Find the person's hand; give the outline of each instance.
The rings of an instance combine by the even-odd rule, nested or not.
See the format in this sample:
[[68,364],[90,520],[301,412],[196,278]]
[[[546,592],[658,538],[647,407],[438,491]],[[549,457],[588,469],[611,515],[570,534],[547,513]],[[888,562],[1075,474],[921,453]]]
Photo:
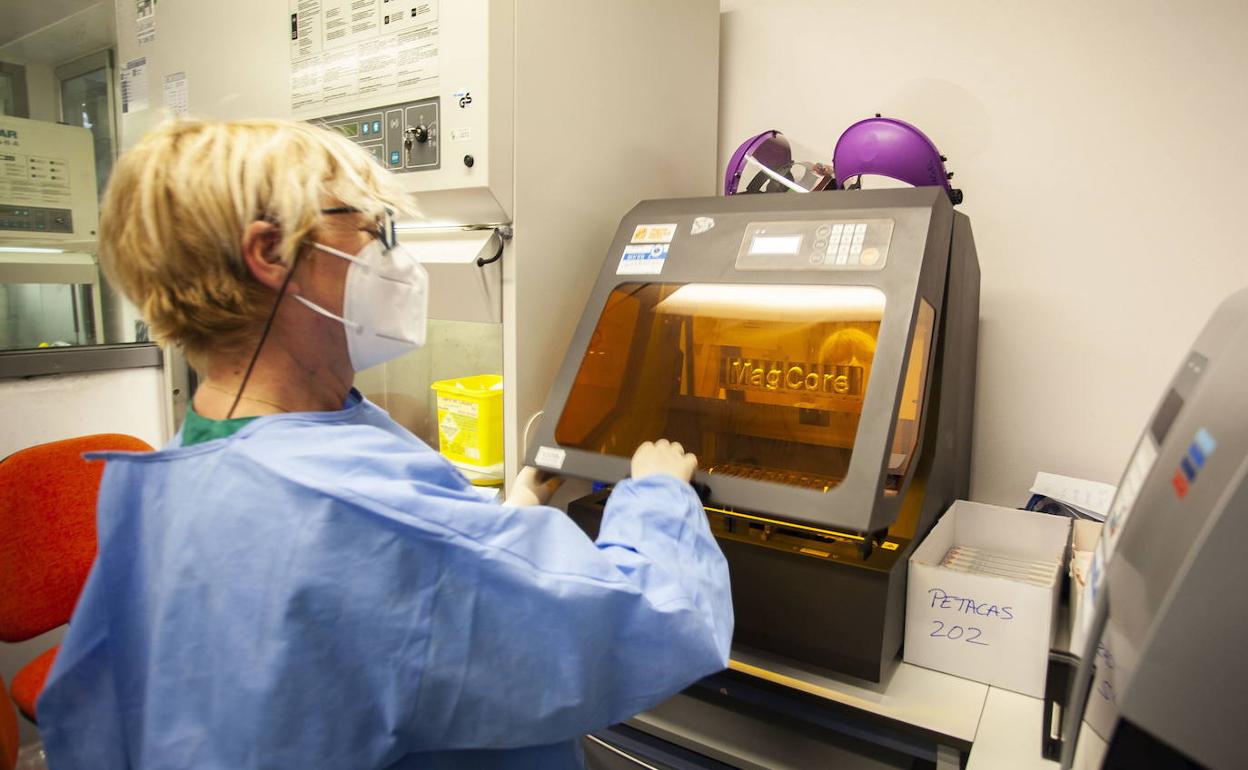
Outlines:
[[553,494],[563,484],[563,478],[543,471],[539,471],[531,466],[526,466],[517,475],[513,483],[511,491],[503,505],[518,507],[532,505],[543,505],[547,503]]
[[688,483],[697,467],[697,459],[694,454],[685,452],[681,444],[661,439],[655,442],[645,442],[636,451],[631,462],[631,475],[634,480],[656,475],[668,475]]

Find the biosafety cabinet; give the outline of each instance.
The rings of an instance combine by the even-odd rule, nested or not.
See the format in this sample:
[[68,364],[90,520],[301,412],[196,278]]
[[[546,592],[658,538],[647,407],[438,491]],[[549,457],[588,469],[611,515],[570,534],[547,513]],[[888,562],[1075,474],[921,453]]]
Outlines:
[[0,115],[0,350],[103,343],[104,335],[100,274],[94,258],[98,215],[93,142],[89,129]]
[[297,0],[137,3],[117,0],[123,146],[129,145],[171,112],[216,119],[271,117],[310,120],[329,126],[363,146],[415,196],[421,215],[400,225],[400,237],[427,264],[431,278],[429,345],[421,351],[362,374],[356,384],[417,434],[437,442],[429,384],[435,380],[482,373],[503,373],[507,475],[514,473],[599,266],[600,245],[609,240],[620,213],[644,198],[710,194],[715,181],[719,4],[713,0],[611,0]]

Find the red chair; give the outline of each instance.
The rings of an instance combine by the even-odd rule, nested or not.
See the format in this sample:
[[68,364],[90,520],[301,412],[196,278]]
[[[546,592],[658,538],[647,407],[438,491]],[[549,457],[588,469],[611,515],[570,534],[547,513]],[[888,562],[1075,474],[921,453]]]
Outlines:
[[[101,450],[152,451],[152,447],[137,438],[119,434],[99,434],[33,446],[15,453],[0,461],[0,641],[21,642],[51,630],[68,622],[96,554],[96,502],[104,463],[84,461],[82,453]],[[12,699],[26,718],[36,722],[36,701],[54,661],[58,647],[54,647],[35,658],[15,675],[11,688]]]
[[17,718],[13,706],[4,691],[4,682],[0,677],[0,770],[13,770],[16,765],[19,748],[19,736]]

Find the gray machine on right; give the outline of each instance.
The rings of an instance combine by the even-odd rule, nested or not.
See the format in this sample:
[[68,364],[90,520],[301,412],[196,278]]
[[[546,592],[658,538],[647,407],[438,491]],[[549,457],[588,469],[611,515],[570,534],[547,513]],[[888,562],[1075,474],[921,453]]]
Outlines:
[[1125,473],[1099,541],[1084,602],[1091,612],[1075,620],[1087,633],[1087,643],[1079,656],[1055,652],[1051,660],[1045,707],[1045,753],[1066,768],[1245,768],[1244,727],[1248,706],[1248,593],[1248,561],[1242,553],[1248,530],[1248,288],[1225,300],[1203,329],[1151,417]]

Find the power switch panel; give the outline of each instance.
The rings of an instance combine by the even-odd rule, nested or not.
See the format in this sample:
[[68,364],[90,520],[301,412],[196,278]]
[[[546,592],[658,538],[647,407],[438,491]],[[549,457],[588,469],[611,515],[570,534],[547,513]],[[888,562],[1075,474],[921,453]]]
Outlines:
[[0,205],[0,231],[43,233],[73,233],[72,211],[68,209],[35,207],[24,205],[17,206],[7,205]]
[[368,150],[385,168],[396,173],[406,173],[440,168],[439,115],[439,97],[434,97],[377,108],[328,116],[313,121],[339,133]]

